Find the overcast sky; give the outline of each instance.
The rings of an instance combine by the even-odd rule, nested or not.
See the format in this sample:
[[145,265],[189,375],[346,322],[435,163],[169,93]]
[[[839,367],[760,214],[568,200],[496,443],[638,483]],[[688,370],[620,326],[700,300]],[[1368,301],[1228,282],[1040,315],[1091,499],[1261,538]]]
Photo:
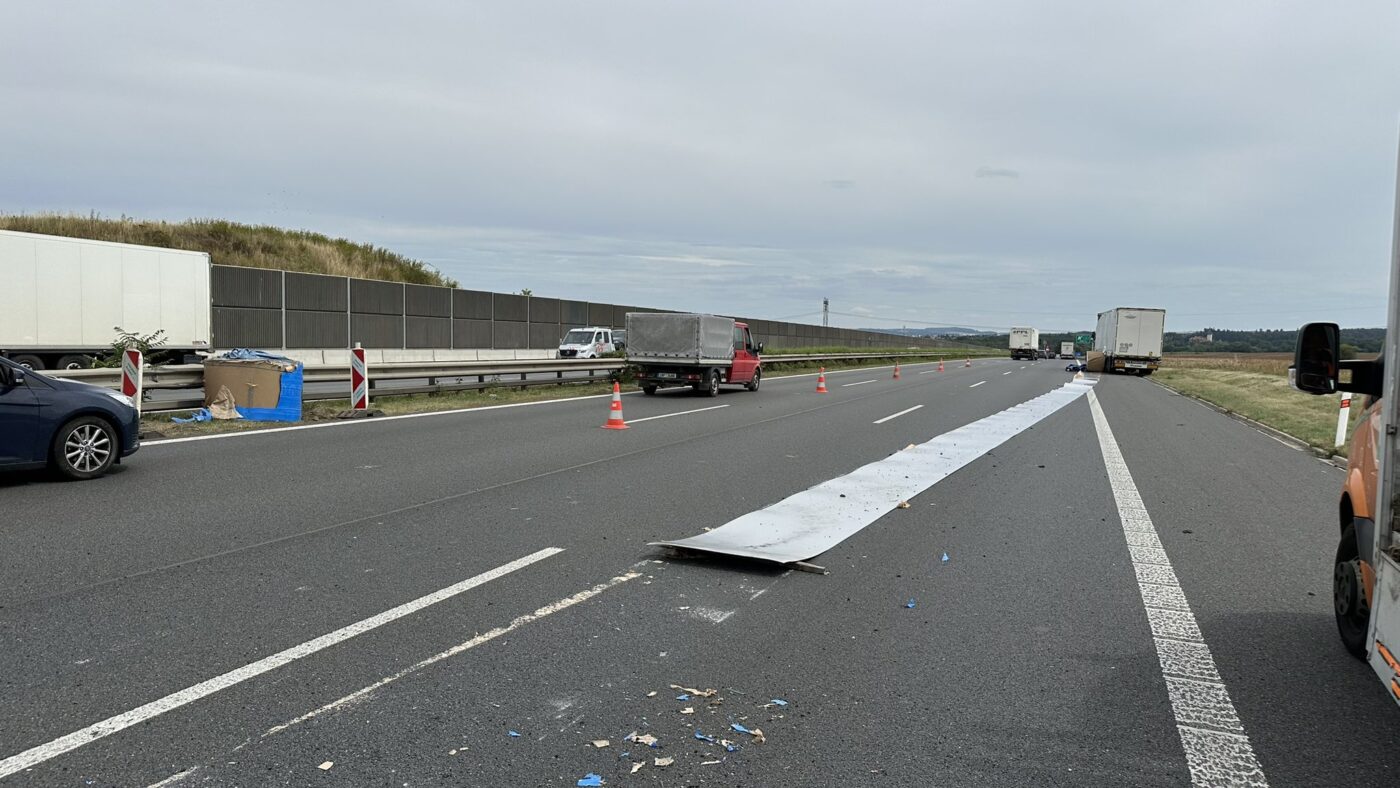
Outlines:
[[0,32],[0,212],[60,211],[166,219],[213,217],[319,231],[382,245],[431,263],[466,287],[813,322],[829,296],[835,325],[1092,328],[1096,312],[1118,305],[1166,307],[1169,329],[1291,327],[1311,318],[1383,326],[1400,117],[1400,2],[1054,2],[666,2],[216,3],[12,2]]

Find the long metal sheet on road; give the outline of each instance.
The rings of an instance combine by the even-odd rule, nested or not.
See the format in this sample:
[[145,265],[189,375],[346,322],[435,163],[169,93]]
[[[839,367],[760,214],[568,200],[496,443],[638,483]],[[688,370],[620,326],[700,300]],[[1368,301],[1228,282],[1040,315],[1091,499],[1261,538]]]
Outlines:
[[954,430],[796,494],[763,509],[743,515],[719,527],[687,539],[651,543],[655,545],[787,563],[804,561],[824,553],[897,507],[1089,391],[1094,381],[1085,379],[1066,384],[1060,388]]

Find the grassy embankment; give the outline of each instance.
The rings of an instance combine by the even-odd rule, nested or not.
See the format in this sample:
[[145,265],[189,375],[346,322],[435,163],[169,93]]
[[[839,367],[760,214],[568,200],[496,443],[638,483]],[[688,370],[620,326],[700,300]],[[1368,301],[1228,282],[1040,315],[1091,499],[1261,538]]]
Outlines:
[[[1291,354],[1169,354],[1152,379],[1183,393],[1200,398],[1227,410],[1291,435],[1324,452],[1346,456],[1346,448],[1333,446],[1339,405],[1338,398],[1305,394],[1291,389],[1287,381],[1287,370],[1291,362]],[[1351,427],[1355,426],[1360,416],[1362,402],[1357,397],[1351,409]]]
[[207,252],[214,264],[266,268],[443,286],[457,286],[453,281],[423,263],[382,248],[309,232],[215,220],[194,220],[166,222],[55,214],[0,215],[0,229]]

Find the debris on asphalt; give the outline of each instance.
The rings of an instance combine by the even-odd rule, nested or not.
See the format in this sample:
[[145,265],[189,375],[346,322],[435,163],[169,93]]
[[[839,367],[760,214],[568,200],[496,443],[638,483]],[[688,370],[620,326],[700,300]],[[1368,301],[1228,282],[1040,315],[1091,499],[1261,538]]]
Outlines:
[[686,707],[679,712],[683,714],[689,715],[694,713],[694,707]]
[[508,736],[513,738],[517,738],[521,736],[521,734],[514,730],[508,731]]
[[711,765],[718,764],[722,762],[721,760],[710,760],[708,761],[702,761],[700,765]]
[[709,688],[703,690],[686,687],[680,685],[672,684],[670,688],[698,697],[706,698],[716,696],[717,690]]
[[678,696],[677,695],[676,700],[679,701],[686,701],[690,700],[690,695],[686,694],[682,694]]
[[656,757],[653,762],[655,766],[660,768],[669,766],[674,763],[674,757]]
[[318,769],[325,771],[329,770],[333,767],[334,763],[331,761],[325,761],[318,766]]
[[453,749],[451,750],[447,753],[451,756],[455,756],[459,750]]
[[729,752],[735,752],[739,749],[732,741],[725,739],[721,739],[719,743]]
[[906,608],[911,609],[916,607],[916,602],[914,598],[910,598],[905,605]]
[[902,509],[907,509],[911,508],[911,504],[907,501],[900,501],[897,506],[897,508]]
[[658,692],[654,690],[647,693],[646,697],[652,697],[657,696]]
[[775,698],[771,699],[767,705],[784,707],[788,705],[788,702],[782,699]]
[[652,734],[639,734],[635,731],[625,738],[626,741],[630,741],[650,747],[656,747],[658,739]]
[[948,555],[945,551],[942,555],[941,561],[943,562],[947,562],[950,560]]
[[905,447],[905,451],[906,450],[914,449],[916,446],[915,444],[911,443]]
[[749,731],[755,743],[760,744],[766,743],[766,738],[761,729],[755,728]]
[[744,733],[751,733],[751,731],[743,725],[738,723],[731,723],[731,729],[737,732]]
[[633,763],[631,769],[630,773],[634,774],[646,765],[644,762],[642,763]]
[[715,743],[716,739],[713,737],[703,734],[701,731],[697,730],[694,733],[694,738],[698,740],[704,741],[708,743]]
[[590,788],[602,786],[603,782],[601,776],[593,773],[589,773],[583,778],[578,780],[576,785],[582,788]]
[[610,746],[610,741],[605,739],[601,739],[599,740],[594,740],[591,742],[594,747],[599,749],[604,748]]

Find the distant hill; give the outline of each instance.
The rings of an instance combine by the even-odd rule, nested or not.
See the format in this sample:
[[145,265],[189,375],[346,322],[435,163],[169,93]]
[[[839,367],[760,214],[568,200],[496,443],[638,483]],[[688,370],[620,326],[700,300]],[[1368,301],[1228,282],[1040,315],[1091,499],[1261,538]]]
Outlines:
[[216,265],[255,267],[453,287],[458,283],[422,263],[379,247],[309,232],[215,220],[190,220],[176,223],[57,214],[0,215],[0,229],[207,252]]
[[894,334],[902,336],[919,337],[962,337],[983,335],[988,336],[996,336],[996,331],[986,331],[962,327],[921,327],[919,328],[864,328],[856,330]]

